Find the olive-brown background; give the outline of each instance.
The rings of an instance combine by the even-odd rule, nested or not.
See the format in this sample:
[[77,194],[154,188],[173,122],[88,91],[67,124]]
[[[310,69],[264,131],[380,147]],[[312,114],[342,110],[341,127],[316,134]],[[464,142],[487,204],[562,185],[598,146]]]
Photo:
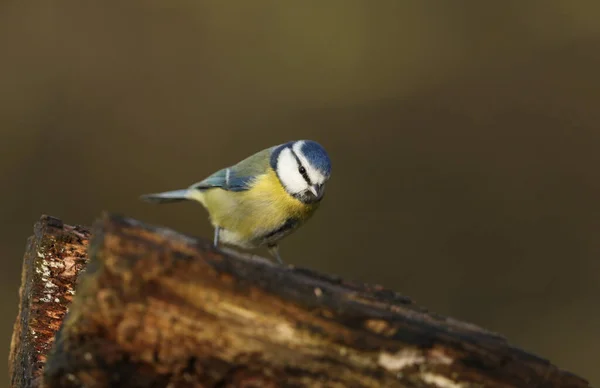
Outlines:
[[600,384],[600,181],[598,176],[600,131],[600,3],[553,0],[485,2],[357,1],[179,1],[5,2],[0,5],[0,138],[2,297],[0,348],[7,352],[16,309],[21,261],[26,239],[42,212],[72,223],[90,224],[104,209],[210,238],[212,232],[202,207],[188,203],[158,207],[138,202],[138,194],[183,187],[262,148],[292,139],[311,138],[321,142],[330,152],[334,169],[324,203],[315,218],[283,244],[282,253],[288,262],[390,287],[408,295],[429,308],[503,333],[514,343]]

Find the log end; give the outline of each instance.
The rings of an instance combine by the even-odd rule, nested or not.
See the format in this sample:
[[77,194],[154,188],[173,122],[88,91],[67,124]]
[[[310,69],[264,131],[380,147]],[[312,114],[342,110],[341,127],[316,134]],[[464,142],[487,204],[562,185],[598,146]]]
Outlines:
[[46,356],[54,341],[54,336],[60,325],[74,294],[78,275],[87,262],[87,248],[90,232],[86,227],[65,225],[61,220],[44,214],[34,225],[34,234],[27,241],[21,275],[20,300],[18,314],[14,326],[9,357],[9,373],[11,385],[21,387],[34,386],[34,381],[40,377],[46,360]]

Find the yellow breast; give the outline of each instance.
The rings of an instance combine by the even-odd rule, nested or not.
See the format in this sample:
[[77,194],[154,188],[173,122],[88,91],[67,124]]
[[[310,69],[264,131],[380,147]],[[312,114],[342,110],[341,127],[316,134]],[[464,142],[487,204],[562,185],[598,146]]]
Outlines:
[[211,220],[214,226],[218,226],[227,230],[227,237],[224,242],[237,245],[246,246],[260,245],[260,241],[255,240],[279,228],[290,219],[298,220],[297,227],[311,216],[319,204],[306,205],[286,192],[273,170],[269,169],[268,173],[257,177],[253,185],[249,190],[238,192],[232,192],[219,189],[208,189],[203,194],[203,202],[209,212]]

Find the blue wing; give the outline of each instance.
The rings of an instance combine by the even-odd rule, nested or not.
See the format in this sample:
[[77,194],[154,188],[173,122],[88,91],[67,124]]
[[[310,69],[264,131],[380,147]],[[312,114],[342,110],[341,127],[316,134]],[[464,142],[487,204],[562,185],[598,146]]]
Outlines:
[[237,192],[238,191],[244,191],[249,189],[253,180],[253,176],[239,176],[234,173],[231,168],[226,168],[216,172],[200,182],[193,184],[190,188],[192,189],[203,190],[211,188],[220,188],[224,190]]
[[191,189],[203,190],[211,188],[220,188],[229,191],[244,191],[250,189],[256,177],[260,176],[270,169],[270,157],[273,147],[259,152],[241,161],[235,165],[218,171],[201,181],[190,186]]

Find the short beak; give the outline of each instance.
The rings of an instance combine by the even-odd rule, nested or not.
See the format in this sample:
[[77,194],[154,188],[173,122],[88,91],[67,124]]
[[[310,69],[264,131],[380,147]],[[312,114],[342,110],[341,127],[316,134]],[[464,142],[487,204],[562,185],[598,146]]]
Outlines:
[[314,201],[318,201],[323,197],[324,191],[324,185],[320,184],[316,184],[309,187],[310,192],[314,195]]
[[324,185],[320,184],[316,184],[309,186],[306,190],[301,192],[301,196],[302,200],[306,203],[315,203],[321,200],[323,196],[324,192]]

